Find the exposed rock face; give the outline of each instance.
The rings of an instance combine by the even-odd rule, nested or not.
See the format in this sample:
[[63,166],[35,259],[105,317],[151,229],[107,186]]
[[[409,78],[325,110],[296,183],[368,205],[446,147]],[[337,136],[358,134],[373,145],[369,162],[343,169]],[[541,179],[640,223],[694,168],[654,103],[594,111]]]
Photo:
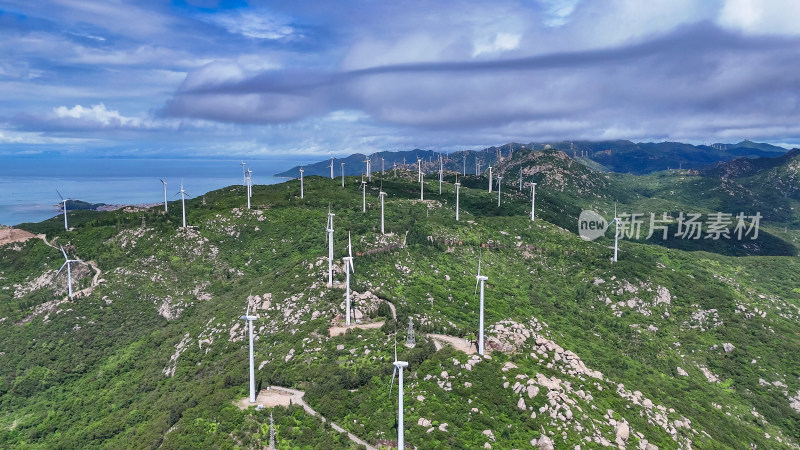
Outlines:
[[531,445],[541,450],[554,450],[554,444],[551,438],[547,436],[543,436],[538,439],[539,440],[535,439],[531,440]]
[[735,348],[735,346],[733,344],[729,343],[723,343],[723,348],[725,352],[725,353],[730,354]]
[[629,438],[630,430],[628,424],[624,422],[618,422],[615,428],[616,441],[619,445],[623,445],[627,442]]
[[714,383],[718,382],[719,380],[717,376],[713,374],[710,370],[704,367],[700,367],[700,369],[703,373],[709,382]]
[[183,337],[181,341],[176,345],[176,351],[170,358],[169,364],[162,371],[165,375],[169,377],[173,377],[175,373],[177,365],[178,359],[183,352],[187,349],[190,338],[190,334],[186,333]]
[[676,369],[678,375],[683,376],[688,376],[688,373],[683,369],[679,366]]

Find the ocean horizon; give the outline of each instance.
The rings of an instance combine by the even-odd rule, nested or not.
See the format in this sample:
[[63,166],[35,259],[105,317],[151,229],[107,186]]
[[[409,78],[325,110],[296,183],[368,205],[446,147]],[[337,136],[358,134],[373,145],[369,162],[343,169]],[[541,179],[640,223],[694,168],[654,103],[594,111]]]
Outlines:
[[[0,225],[14,226],[26,222],[39,222],[59,215],[59,192],[66,198],[94,203],[133,205],[163,202],[163,187],[159,179],[166,179],[168,202],[181,198],[176,195],[182,182],[187,193],[193,196],[201,196],[207,192],[228,186],[243,184],[241,159],[219,158],[75,158],[61,156],[56,158],[38,157],[0,157]],[[312,156],[304,159],[293,156],[268,159],[245,159],[248,168],[253,171],[252,180],[254,185],[276,184],[288,180],[272,176],[294,166],[320,160],[320,156]]]

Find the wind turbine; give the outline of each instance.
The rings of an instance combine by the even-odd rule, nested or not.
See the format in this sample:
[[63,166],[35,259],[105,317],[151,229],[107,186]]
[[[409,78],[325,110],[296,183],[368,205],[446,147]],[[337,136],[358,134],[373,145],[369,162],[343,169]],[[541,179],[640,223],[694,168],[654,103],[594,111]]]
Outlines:
[[243,160],[241,163],[243,171],[243,185],[246,185],[246,172],[245,168],[246,164]]
[[480,171],[480,168],[482,164],[476,160],[476,176],[479,175]]
[[299,169],[300,175],[301,199],[305,198],[304,197],[304,181],[303,176],[304,170],[302,167]]
[[456,190],[456,221],[459,221],[459,195],[461,183],[457,181],[457,175],[455,184]]
[[443,162],[440,154],[439,156],[440,167],[439,172],[439,195],[441,195],[442,191],[443,168]]
[[66,198],[66,199],[62,196],[58,190],[57,191],[57,192],[63,204],[64,220],[64,226],[66,231],[70,230],[69,229],[68,227],[67,216],[67,209],[66,202],[69,200],[73,200],[70,198]]
[[247,170],[248,191],[248,197],[252,197],[252,170],[250,169]]
[[532,183],[531,186],[532,197],[531,216],[531,221],[535,221],[535,190],[537,183]]
[[418,157],[418,178],[421,182],[422,178],[421,163],[422,159]]
[[393,164],[394,176],[394,178],[397,178],[397,169],[396,160]]
[[362,174],[362,179],[361,183],[362,189],[362,212],[366,212],[366,196],[365,192],[366,186],[366,182],[364,179]]
[[336,215],[330,211],[330,204],[329,209],[327,223],[326,225],[327,239],[329,246],[329,257],[328,280],[328,287],[332,286],[333,260],[333,235],[334,231],[333,226],[333,217]]
[[246,178],[246,186],[247,208],[251,210],[251,173],[252,171],[248,169],[248,174]]
[[334,177],[334,159],[335,158],[331,157],[330,168],[330,178],[333,179]]
[[420,171],[419,177],[420,181],[420,200],[423,201],[424,201],[424,173],[423,175]]
[[522,168],[520,168],[519,177],[519,192],[521,192],[522,188],[522,183],[523,185],[522,178]]
[[354,269],[352,252],[352,248],[350,232],[348,232],[348,256],[342,258],[345,264],[346,282],[346,326],[350,326],[351,320],[351,306],[350,283],[350,274],[354,273]]
[[176,197],[179,193],[181,196],[182,206],[182,210],[183,228],[187,228],[186,220],[185,197],[193,198],[185,191],[182,180],[181,182],[181,187],[179,192],[175,194]]
[[344,171],[344,167],[345,163],[343,161],[341,164],[340,162],[341,168],[341,182],[343,188],[344,186],[344,175],[345,177]]
[[381,169],[382,175],[385,175],[385,158],[383,157],[381,157]]
[[381,186],[381,192],[380,190],[379,195],[381,202],[381,235],[385,234],[384,221],[384,212],[385,204],[384,206],[385,197],[387,194],[386,192],[382,191],[382,184]]
[[498,207],[500,206],[501,198],[501,186],[502,176],[498,176],[497,179],[498,187],[497,192],[498,190]]
[[492,167],[490,164],[488,168],[489,178],[489,185],[488,192],[491,193],[492,191]]
[[466,176],[466,154],[464,154],[463,157],[463,166],[462,175]]
[[254,349],[253,326],[253,321],[259,318],[258,317],[250,314],[250,303],[248,297],[248,304],[246,314],[239,318],[246,320],[249,328],[249,400],[251,404],[256,402],[254,366]]
[[478,271],[476,277],[476,285],[475,292],[477,295],[478,285],[480,284],[479,325],[478,354],[482,356],[484,355],[484,284],[489,278],[481,275],[481,263],[482,251],[479,255],[479,260]]
[[365,157],[365,159],[366,160],[362,161],[366,163],[366,172],[368,180],[369,182],[373,181],[371,179],[371,162],[369,158],[370,157]]
[[165,212],[168,212],[167,199],[167,183],[166,179],[160,179],[163,185],[164,197],[164,206]]
[[614,251],[613,262],[618,262],[618,250],[619,228],[619,219],[617,216],[617,205],[615,201],[614,219],[612,221],[615,225],[615,238]]
[[395,356],[394,367],[390,389],[390,396],[392,391],[395,376],[399,373],[398,380],[399,387],[398,400],[398,438],[397,440],[398,444],[397,449],[404,449],[404,406],[403,397],[404,393],[403,388],[403,369],[408,366],[408,362],[404,361],[399,361],[397,358],[396,333],[395,335]]
[[61,267],[54,277],[55,279],[58,275],[63,269],[66,265],[67,270],[68,286],[68,296],[71,301],[73,296],[72,291],[71,268],[70,264],[73,263],[84,262],[77,259],[69,259],[62,245],[60,248],[65,259],[65,263]]

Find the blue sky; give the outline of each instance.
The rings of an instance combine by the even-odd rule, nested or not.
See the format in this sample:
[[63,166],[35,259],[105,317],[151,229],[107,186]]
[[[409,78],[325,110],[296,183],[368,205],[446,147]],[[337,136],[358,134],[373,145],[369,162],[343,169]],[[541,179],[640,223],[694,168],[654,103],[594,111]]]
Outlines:
[[441,2],[334,1],[252,2],[236,1],[0,0],[0,155],[52,152],[87,155],[266,156],[289,153],[345,155],[354,152],[420,148],[454,150],[517,142],[544,142],[567,139],[630,139],[635,141],[736,142],[745,138],[785,145],[800,144],[800,2],[793,0],[558,0]]

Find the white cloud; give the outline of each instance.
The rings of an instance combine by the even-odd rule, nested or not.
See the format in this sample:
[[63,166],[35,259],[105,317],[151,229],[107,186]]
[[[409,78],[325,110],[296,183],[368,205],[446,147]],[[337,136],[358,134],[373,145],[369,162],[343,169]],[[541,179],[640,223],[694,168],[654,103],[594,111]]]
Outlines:
[[800,3],[796,0],[726,0],[717,22],[722,26],[754,34],[771,34],[794,35],[800,34],[800,26],[798,22],[800,18]]
[[223,14],[217,13],[212,15],[200,16],[201,20],[218,25],[226,29],[229,33],[238,34],[257,39],[278,40],[292,37],[295,33],[295,29],[290,25],[290,21],[286,18],[281,17],[263,10],[255,12],[243,12],[239,11]]
[[53,109],[53,113],[56,118],[61,118],[76,119],[83,122],[93,123],[105,126],[140,127],[145,123],[141,119],[137,118],[123,116],[116,110],[108,110],[102,102],[87,108],[81,105],[77,105],[72,108],[68,108],[64,106],[60,106]]
[[0,145],[7,144],[31,144],[35,145],[50,144],[79,144],[93,141],[93,139],[83,138],[72,138],[47,136],[40,132],[23,132],[4,129],[0,129]]
[[548,17],[545,21],[545,25],[552,27],[558,27],[564,25],[568,20],[570,16],[581,1],[582,0],[540,0],[540,2],[545,8]]
[[496,33],[493,40],[485,40],[476,42],[472,56],[474,57],[488,53],[498,53],[517,49],[520,43],[521,35],[508,33]]

